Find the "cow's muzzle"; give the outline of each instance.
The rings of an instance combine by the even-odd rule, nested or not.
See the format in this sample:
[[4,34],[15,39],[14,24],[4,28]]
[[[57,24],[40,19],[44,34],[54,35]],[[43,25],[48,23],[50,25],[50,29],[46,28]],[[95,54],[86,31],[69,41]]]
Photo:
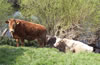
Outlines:
[[14,29],[12,29],[8,30],[12,33],[14,33]]

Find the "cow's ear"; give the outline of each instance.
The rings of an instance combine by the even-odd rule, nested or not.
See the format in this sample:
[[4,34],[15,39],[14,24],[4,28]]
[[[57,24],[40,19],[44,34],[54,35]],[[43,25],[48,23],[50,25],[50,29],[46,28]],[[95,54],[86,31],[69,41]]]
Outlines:
[[8,24],[9,22],[10,21],[6,21],[4,22]]
[[21,23],[19,22],[14,19],[14,21],[15,21],[17,25]]

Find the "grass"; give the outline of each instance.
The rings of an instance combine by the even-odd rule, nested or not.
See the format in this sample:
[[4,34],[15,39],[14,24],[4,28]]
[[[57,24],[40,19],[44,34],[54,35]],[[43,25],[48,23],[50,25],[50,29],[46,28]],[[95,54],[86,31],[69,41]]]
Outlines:
[[84,53],[86,52],[82,53],[69,53],[71,52],[67,53],[63,53],[58,51],[57,49],[53,48],[44,48],[28,47],[16,47],[5,45],[1,45],[0,48],[0,65],[100,65],[100,54],[92,53]]

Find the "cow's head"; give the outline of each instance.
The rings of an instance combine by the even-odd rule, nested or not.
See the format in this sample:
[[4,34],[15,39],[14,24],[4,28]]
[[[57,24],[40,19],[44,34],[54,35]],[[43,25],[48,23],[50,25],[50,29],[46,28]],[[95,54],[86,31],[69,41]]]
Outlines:
[[56,37],[56,41],[54,45],[54,47],[56,47],[60,44],[58,43],[63,39]]
[[18,26],[19,22],[14,19],[10,19],[5,22],[9,25],[9,30],[12,34],[15,30],[17,24]]
[[54,47],[58,49],[60,50],[58,51],[65,52],[66,52],[66,47],[67,47],[64,41],[62,40],[60,40],[60,41],[54,44]]

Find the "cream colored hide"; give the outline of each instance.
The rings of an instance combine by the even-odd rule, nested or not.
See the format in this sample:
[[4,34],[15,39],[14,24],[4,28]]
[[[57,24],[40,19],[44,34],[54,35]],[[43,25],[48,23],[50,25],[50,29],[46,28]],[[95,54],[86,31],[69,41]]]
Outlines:
[[54,47],[55,47],[61,51],[65,52],[69,51],[77,53],[80,52],[93,52],[93,47],[87,45],[79,41],[72,40],[64,38],[64,39],[57,38],[55,45],[54,43]]

